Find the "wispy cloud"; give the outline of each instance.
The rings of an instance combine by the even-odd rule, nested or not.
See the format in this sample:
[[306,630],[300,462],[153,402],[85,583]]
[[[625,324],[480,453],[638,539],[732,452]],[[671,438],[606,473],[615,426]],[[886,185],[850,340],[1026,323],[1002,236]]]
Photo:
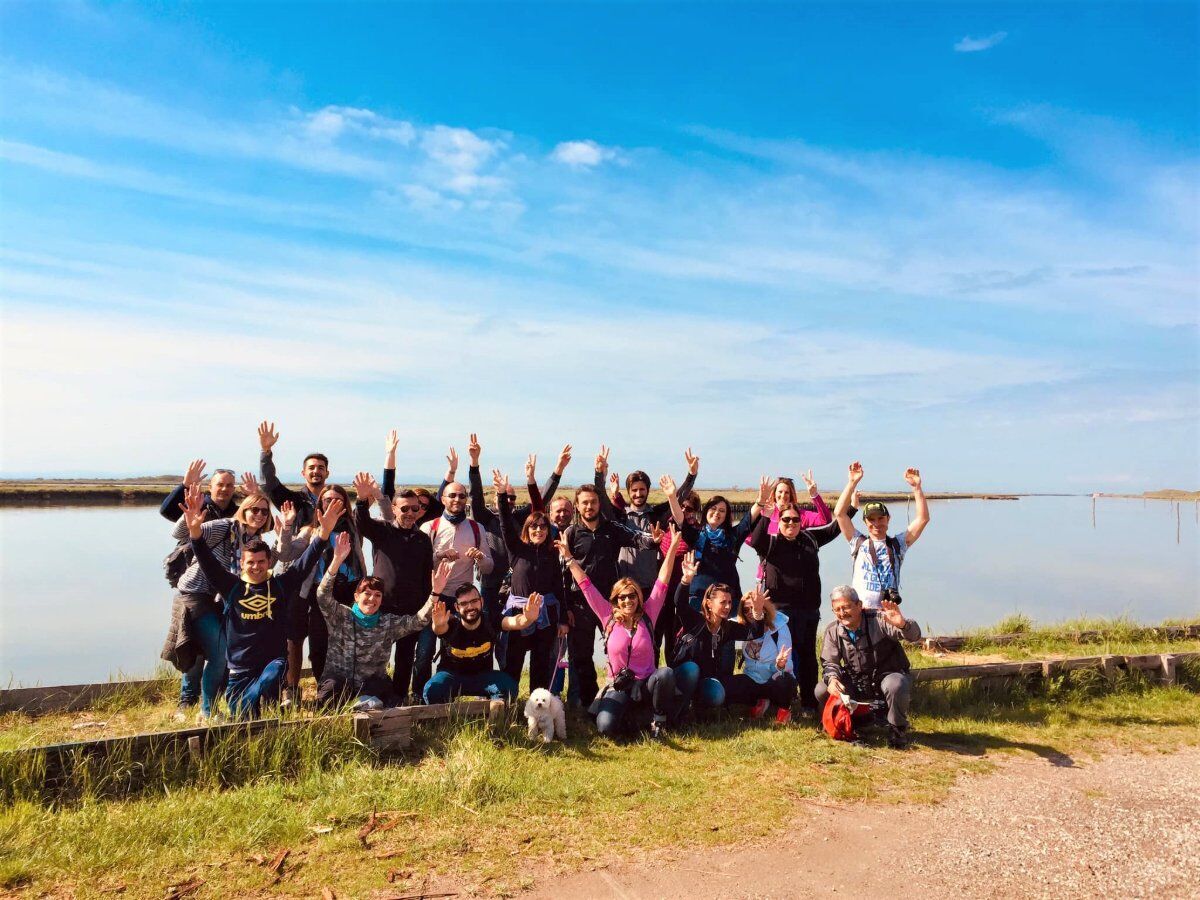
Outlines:
[[982,38],[964,37],[954,44],[954,51],[961,53],[972,53],[985,51],[1001,43],[1007,36],[1007,32],[999,31]]
[[561,142],[556,146],[550,155],[551,160],[573,167],[582,168],[593,168],[603,163],[617,158],[618,154],[615,149],[603,146],[591,140]]

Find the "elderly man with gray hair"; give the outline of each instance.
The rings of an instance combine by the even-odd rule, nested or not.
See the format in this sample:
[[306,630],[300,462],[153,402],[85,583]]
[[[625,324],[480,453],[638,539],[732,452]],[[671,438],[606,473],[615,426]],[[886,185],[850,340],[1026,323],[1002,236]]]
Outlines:
[[901,644],[902,640],[915,641],[921,638],[919,624],[905,618],[897,604],[888,600],[882,601],[880,609],[865,609],[855,588],[844,584],[832,590],[831,599],[835,620],[825,629],[821,647],[822,683],[818,684],[815,694],[819,707],[823,708],[831,694],[857,702],[883,701],[886,705],[890,747],[902,750],[909,742],[907,713],[911,696],[910,664]]

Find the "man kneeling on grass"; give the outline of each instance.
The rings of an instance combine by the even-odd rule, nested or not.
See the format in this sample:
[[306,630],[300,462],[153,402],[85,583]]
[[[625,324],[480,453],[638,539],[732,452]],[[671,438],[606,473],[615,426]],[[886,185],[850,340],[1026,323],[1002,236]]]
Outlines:
[[815,695],[819,709],[832,700],[831,695],[861,703],[881,701],[886,704],[890,746],[900,750],[909,744],[907,713],[911,696],[910,665],[900,640],[917,641],[921,636],[919,625],[914,621],[906,619],[895,602],[883,599],[880,610],[865,609],[854,587],[843,585],[834,589],[831,595],[832,607],[836,620],[825,629],[821,647],[822,683],[817,685]]
[[338,704],[354,700],[358,709],[379,709],[397,704],[399,700],[386,670],[392,647],[401,638],[421,630],[428,624],[433,603],[444,588],[454,564],[443,559],[432,576],[432,590],[423,607],[414,615],[396,615],[379,612],[383,601],[384,583],[380,578],[368,577],[361,578],[355,589],[353,606],[348,607],[337,602],[334,591],[338,571],[352,551],[350,535],[343,531],[336,539],[332,561],[319,585],[316,598],[329,632],[328,654],[316,696],[319,704]]
[[297,563],[279,576],[271,575],[271,556],[267,544],[254,537],[240,549],[240,577],[225,569],[203,537],[205,511],[204,498],[198,486],[188,489],[183,510],[193,553],[206,579],[223,599],[222,622],[227,650],[228,676],[226,700],[234,717],[259,714],[261,703],[277,703],[286,664],[288,609],[315,566],[343,509],[342,500],[336,499],[316,515],[321,540],[313,540]]
[[[434,601],[432,611],[432,631],[441,638],[439,670],[427,683],[423,692],[426,704],[446,703],[459,696],[465,695],[512,702],[518,693],[518,683],[505,672],[493,670],[493,660],[498,634],[484,618],[482,597],[474,585],[464,584],[456,590],[454,599],[457,616],[452,616],[446,603],[441,600]],[[502,631],[520,631],[536,624],[541,610],[542,596],[536,592],[530,594],[524,610],[518,615],[504,617],[499,622]]]

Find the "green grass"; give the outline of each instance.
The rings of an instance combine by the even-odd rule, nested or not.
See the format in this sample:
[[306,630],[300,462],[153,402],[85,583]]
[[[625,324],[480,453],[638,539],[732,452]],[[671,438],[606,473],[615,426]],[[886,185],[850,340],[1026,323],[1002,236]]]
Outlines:
[[[1153,629],[1170,625],[1194,625],[1200,623],[1200,618],[1167,621],[1158,626],[1146,626],[1127,618],[1080,618],[1036,626],[1025,614],[1015,614],[990,627],[963,633],[967,640],[962,651],[970,653],[995,653],[1011,659],[1029,659],[1044,656],[1089,656],[1109,654],[1138,654],[1158,652],[1192,652],[1200,650],[1200,639],[1170,639]],[[1020,638],[1011,643],[996,644],[993,637],[1019,633]]]
[[[766,836],[815,801],[921,802],[940,798],[961,773],[985,771],[1000,753],[1032,753],[1059,763],[1117,746],[1157,753],[1200,741],[1200,666],[1181,666],[1179,687],[1159,688],[1137,674],[1122,675],[1114,690],[1086,671],[1051,680],[999,685],[960,683],[923,685],[916,694],[913,719],[920,746],[902,757],[877,745],[865,749],[832,742],[810,727],[775,728],[728,717],[682,732],[665,745],[641,741],[622,746],[596,736],[588,724],[574,719],[569,741],[544,749],[527,742],[514,709],[509,725],[493,735],[480,724],[421,726],[413,752],[390,760],[354,753],[288,754],[277,748],[212,761],[210,771],[128,800],[110,801],[85,792],[59,807],[25,799],[0,807],[0,886],[35,893],[55,891],[85,897],[125,885],[124,896],[161,897],[165,886],[195,878],[203,880],[196,897],[221,897],[278,892],[312,897],[329,885],[341,896],[361,896],[380,889],[416,894],[427,879],[454,879],[454,889],[504,895],[529,886],[528,870],[571,870],[618,853],[618,848],[704,847]],[[365,848],[355,835],[372,811],[404,814],[396,828],[369,836]],[[280,884],[261,862],[284,848],[291,849]],[[232,767],[239,775],[230,783],[221,775]],[[392,885],[384,879],[390,869],[401,873]]]

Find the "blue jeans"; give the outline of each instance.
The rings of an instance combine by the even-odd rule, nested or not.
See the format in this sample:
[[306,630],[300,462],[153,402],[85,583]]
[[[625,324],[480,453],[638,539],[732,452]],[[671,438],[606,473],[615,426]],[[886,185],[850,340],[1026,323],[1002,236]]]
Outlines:
[[701,679],[698,663],[688,661],[674,668],[676,691],[680,696],[679,707],[680,716],[686,712],[690,703],[695,702],[697,708],[710,709],[722,707],[725,702],[725,688],[718,679],[710,677]]
[[232,715],[236,718],[244,717],[248,713],[258,717],[262,701],[277,702],[280,694],[281,681],[286,667],[286,658],[281,657],[270,661],[259,673],[252,672],[230,673],[226,693],[226,699]]
[[435,674],[424,687],[425,704],[448,703],[455,697],[463,695],[506,700],[511,703],[517,697],[518,685],[509,675],[500,671],[491,671],[473,675],[459,675],[443,670]]
[[432,674],[433,659],[437,649],[438,637],[428,625],[416,634],[416,647],[414,653],[412,669],[412,694],[422,696]]
[[193,705],[199,697],[202,714],[209,715],[219,694],[226,675],[226,650],[221,618],[215,610],[205,612],[194,620],[192,624],[202,653],[189,671],[183,674],[181,681],[180,704]]

